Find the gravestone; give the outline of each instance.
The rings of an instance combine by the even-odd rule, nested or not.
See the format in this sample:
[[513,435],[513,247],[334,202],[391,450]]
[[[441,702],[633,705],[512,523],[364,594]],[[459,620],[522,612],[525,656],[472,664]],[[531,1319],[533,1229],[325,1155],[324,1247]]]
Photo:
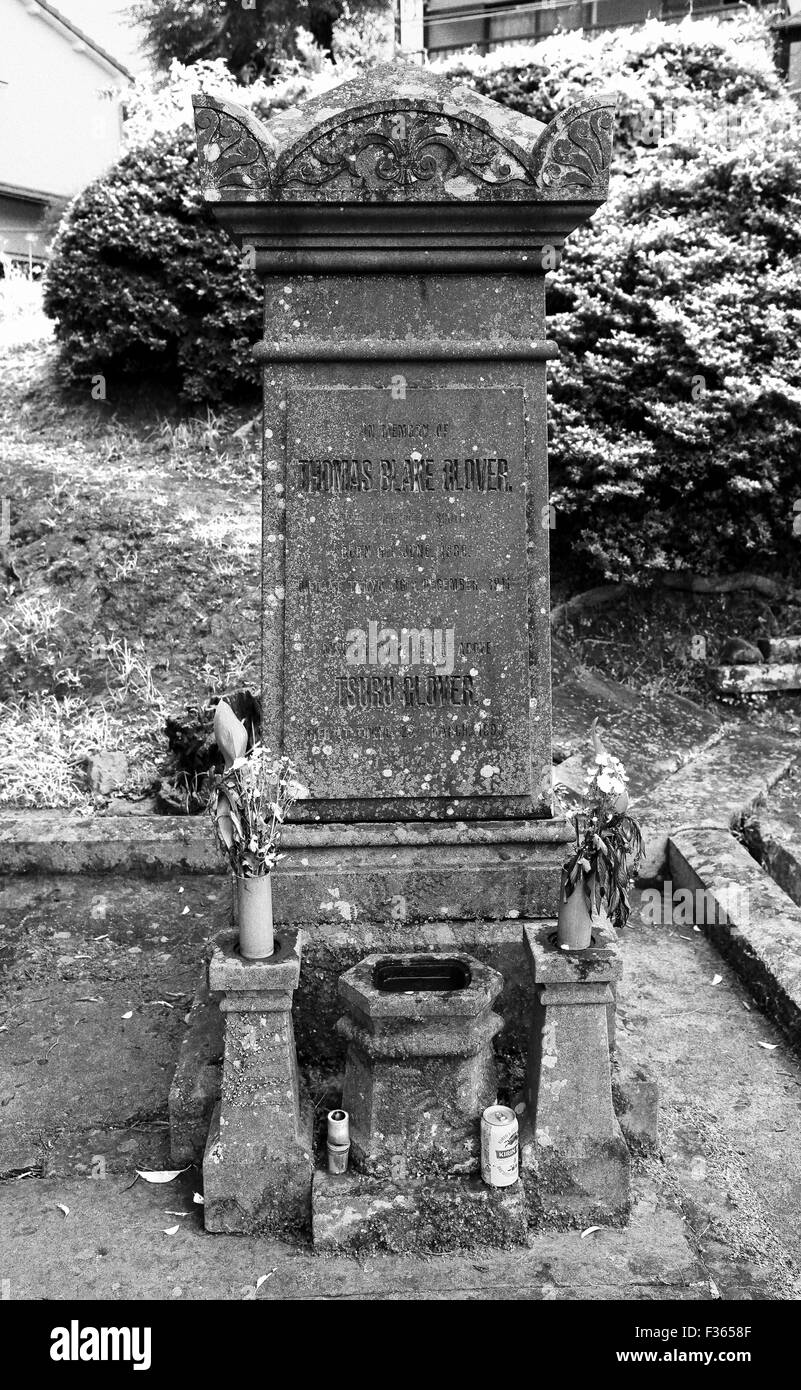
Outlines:
[[611,102],[587,98],[544,125],[417,66],[386,64],[262,123],[242,109],[206,93],[195,99],[200,172],[205,199],[264,285],[264,337],[254,350],[263,368],[264,408],[262,599],[263,740],[273,751],[290,754],[312,794],[293,814],[273,895],[277,926],[304,927],[304,967],[294,1007],[300,1052],[335,1053],[336,977],[371,951],[456,948],[476,954],[507,976],[507,1018],[517,1018],[516,994],[526,989],[520,922],[554,916],[568,826],[552,815],[549,620],[546,365],[558,352],[545,336],[545,272],[559,264],[564,239],[596,210],[606,197],[613,118]]

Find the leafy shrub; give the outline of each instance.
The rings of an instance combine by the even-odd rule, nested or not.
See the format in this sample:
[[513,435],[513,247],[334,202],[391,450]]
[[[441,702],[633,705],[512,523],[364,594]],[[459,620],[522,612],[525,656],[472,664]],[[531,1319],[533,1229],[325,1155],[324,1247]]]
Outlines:
[[193,132],[184,126],[128,153],[107,176],[91,184],[72,204],[61,227],[47,273],[45,309],[56,320],[64,375],[71,384],[87,384],[94,373],[103,373],[111,393],[113,379],[155,374],[174,383],[190,399],[218,399],[258,380],[250,349],[260,330],[260,295],[255,280],[233,243],[219,233],[200,197]]
[[698,572],[791,565],[797,542],[793,535],[793,502],[798,493],[798,459],[801,454],[801,377],[796,346],[801,325],[799,135],[788,124],[768,143],[761,134],[730,150],[674,142],[642,157],[635,177],[617,181],[608,210],[577,238],[551,292],[549,329],[563,350],[552,376],[552,482],[557,521],[554,550],[556,563],[574,566],[578,555],[586,573],[616,579],[684,566]]
[[[609,202],[569,242],[563,266],[549,278],[549,331],[563,351],[551,374],[554,560],[576,578],[621,578],[685,566],[701,572],[792,562],[796,461],[801,451],[801,373],[796,358],[801,302],[798,256],[801,186],[797,113],[772,65],[769,31],[760,19],[658,24],[586,38],[579,33],[557,34],[539,45],[447,59],[439,70],[545,122],[587,93],[612,92],[622,104]],[[167,372],[187,397],[214,401],[255,380],[249,346],[259,331],[258,294],[236,251],[204,210],[196,189],[194,142],[185,126],[149,138],[74,202],[63,225],[48,276],[47,297],[72,381],[99,372]],[[249,88],[246,100],[260,116],[331,84],[338,72],[332,66],[269,88]],[[183,69],[184,94],[193,74]]]

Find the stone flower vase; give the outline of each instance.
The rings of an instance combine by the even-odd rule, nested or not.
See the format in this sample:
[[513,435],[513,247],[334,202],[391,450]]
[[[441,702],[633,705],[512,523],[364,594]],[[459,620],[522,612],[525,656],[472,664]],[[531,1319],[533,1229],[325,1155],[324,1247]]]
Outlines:
[[574,950],[586,949],[591,945],[592,931],[592,918],[591,911],[587,904],[584,889],[584,875],[581,869],[572,893],[565,899],[565,888],[568,878],[567,871],[563,869],[561,878],[557,930],[557,941],[559,946]]
[[248,960],[261,960],[271,956],[274,951],[272,888],[271,874],[253,877],[233,876],[234,921],[238,929],[240,956]]

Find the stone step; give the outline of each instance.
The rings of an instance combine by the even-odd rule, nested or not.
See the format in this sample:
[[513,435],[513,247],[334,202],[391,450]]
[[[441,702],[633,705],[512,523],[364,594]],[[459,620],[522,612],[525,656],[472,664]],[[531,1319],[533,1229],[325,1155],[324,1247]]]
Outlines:
[[784,636],[758,640],[757,645],[766,661],[779,662],[801,662],[801,636]]
[[742,844],[723,828],[697,827],[678,830],[669,839],[669,874],[673,887],[705,894],[696,900],[695,921],[747,983],[763,1011],[777,1023],[795,1047],[801,1046],[801,910],[754,860]]
[[767,808],[758,808],[754,815],[745,820],[743,828],[745,840],[750,850],[780,886],[797,904],[801,905],[801,761],[773,787]]
[[738,693],[743,694],[779,691],[793,691],[801,689],[801,664],[792,662],[778,663],[720,665],[711,669],[711,678],[716,689],[723,694]]
[[639,881],[644,884],[659,882],[665,875],[668,839],[672,832],[694,826],[711,826],[727,832],[762,799],[792,765],[797,755],[797,748],[778,738],[743,726],[730,726],[721,737],[702,751],[685,766],[667,778],[647,798],[633,799],[631,811],[641,822],[647,851],[639,872]]
[[719,735],[721,723],[717,710],[704,708],[685,697],[669,694],[653,698],[587,668],[581,668],[566,676],[553,688],[553,735],[554,755],[559,764],[554,771],[554,780],[570,780],[566,760],[576,760],[580,786],[584,771],[592,765],[593,755],[589,732],[593,719],[599,718],[605,746],[625,763],[631,794],[640,797],[666,776],[676,771]]
[[[46,874],[140,874],[146,877],[181,874],[226,874],[227,862],[217,847],[208,818],[204,815],[186,817],[169,815],[68,817],[61,811],[25,811],[0,811],[0,875],[35,873]],[[300,824],[284,826],[282,848],[314,855],[324,872],[330,872],[345,851],[355,863],[360,852],[394,853],[429,848],[438,855],[447,848],[461,855],[477,852],[480,846],[515,845],[521,855],[533,843],[552,847],[558,856],[561,844],[572,839],[572,830],[559,818],[538,820],[463,822],[413,822]]]
[[761,813],[746,823],[744,830],[747,845],[777,884],[797,905],[801,906],[801,816],[791,821]]

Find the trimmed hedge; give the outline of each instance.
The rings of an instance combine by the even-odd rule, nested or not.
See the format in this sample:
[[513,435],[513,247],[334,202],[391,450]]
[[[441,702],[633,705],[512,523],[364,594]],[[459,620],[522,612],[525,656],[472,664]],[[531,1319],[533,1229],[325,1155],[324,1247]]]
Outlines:
[[[771,65],[769,31],[758,21],[647,26],[586,39],[579,34],[557,35],[537,47],[452,59],[443,68],[494,98],[545,121],[589,91],[617,91],[623,102],[609,202],[569,243],[563,266],[549,281],[549,334],[561,344],[562,356],[551,372],[554,562],[580,579],[620,579],[685,566],[699,572],[792,565],[799,544],[792,531],[801,443],[801,371],[797,358],[801,311],[801,154],[797,112]],[[65,370],[72,382],[102,372],[167,374],[188,399],[220,400],[256,381],[249,347],[261,330],[254,278],[203,207],[196,188],[194,143],[186,127],[133,152],[74,202],[63,224],[48,275],[46,307],[55,316]],[[649,130],[649,110],[669,117],[658,144]],[[746,131],[725,130],[725,116],[748,122]]]

